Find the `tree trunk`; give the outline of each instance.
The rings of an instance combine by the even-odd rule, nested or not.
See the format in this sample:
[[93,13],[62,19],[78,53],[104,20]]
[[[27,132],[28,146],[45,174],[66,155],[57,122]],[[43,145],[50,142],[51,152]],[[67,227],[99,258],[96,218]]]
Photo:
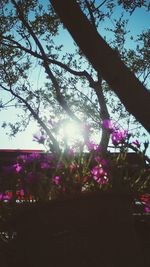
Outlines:
[[150,93],[121,60],[119,56],[109,46],[96,30],[93,25],[89,22],[87,18],[83,13],[78,5],[75,0],[50,0],[55,10],[77,44],[95,69],[102,74],[103,79],[105,79],[111,88],[112,88],[126,108],[128,112],[132,114],[145,128],[150,133],[150,122],[149,118],[150,110]]

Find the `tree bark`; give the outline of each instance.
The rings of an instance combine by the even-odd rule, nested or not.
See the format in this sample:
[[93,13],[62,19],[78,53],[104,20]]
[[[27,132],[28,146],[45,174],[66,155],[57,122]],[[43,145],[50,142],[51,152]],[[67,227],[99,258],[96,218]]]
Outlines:
[[136,77],[127,67],[121,60],[117,53],[113,50],[99,34],[81,10],[79,6],[75,0],[51,0],[53,7],[65,26],[68,30],[77,44],[94,68],[95,70],[99,72],[119,98],[124,105],[128,112],[132,114],[144,127],[150,133],[150,93]]

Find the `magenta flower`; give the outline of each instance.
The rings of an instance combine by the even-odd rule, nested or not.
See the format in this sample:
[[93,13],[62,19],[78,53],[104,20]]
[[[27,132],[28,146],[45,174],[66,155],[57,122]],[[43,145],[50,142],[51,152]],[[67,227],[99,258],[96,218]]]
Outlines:
[[101,150],[101,146],[97,144],[95,144],[91,142],[87,142],[86,144],[89,151],[95,151],[100,152]]
[[56,176],[53,178],[53,182],[57,185],[59,185],[61,181],[61,180],[60,176]]
[[[48,155],[43,155],[43,158],[44,160],[49,162],[53,160],[54,159],[54,155],[52,154],[46,154]],[[41,154],[40,153],[40,155],[41,155]]]
[[33,141],[35,141],[41,144],[44,144],[46,137],[40,132],[36,133],[33,135]]
[[103,185],[108,183],[108,177],[106,176],[102,177],[98,180],[99,185],[100,184]]
[[19,173],[21,170],[22,168],[18,163],[10,166],[7,166],[3,167],[3,170],[5,174],[12,174]]
[[24,163],[27,164],[31,164],[29,163],[36,161],[34,160],[39,160],[41,158],[41,154],[40,154],[36,152],[33,153],[28,155],[27,155],[26,159]]
[[47,162],[41,162],[40,165],[41,169],[49,169],[50,168],[50,164]]
[[112,121],[113,120],[108,119],[104,119],[102,122],[102,127],[111,131],[112,132],[117,129],[117,128]]
[[127,137],[128,131],[126,130],[122,130],[124,131],[116,131],[112,133],[112,141],[114,145],[124,142]]
[[128,131],[126,130],[119,130],[119,129],[111,120],[107,119],[105,119],[104,121],[103,119],[102,126],[103,128],[108,129],[111,131],[112,135],[112,138],[111,136],[113,144],[116,145],[120,143],[124,142],[128,135]]
[[22,160],[24,162],[27,160],[28,156],[29,155],[19,155],[17,158],[18,160]]
[[102,185],[102,184],[106,184],[108,181],[107,172],[105,172],[103,168],[100,166],[95,166],[91,171],[92,176],[93,174],[93,179],[98,182],[98,183]]
[[41,156],[39,153],[35,152],[31,154],[28,156],[28,158],[35,159],[42,157]]
[[17,173],[18,173],[22,170],[22,166],[18,163],[14,165],[13,165]]
[[97,166],[93,167],[93,169],[91,171],[91,172],[94,176],[98,177],[104,174],[104,169],[103,171],[102,167],[98,166]]
[[102,165],[104,167],[108,167],[108,161],[100,157],[101,156],[98,156],[94,157],[94,159],[97,163]]
[[7,191],[6,193],[0,193],[0,201],[4,200],[8,201],[12,199],[13,195],[11,191]]
[[137,140],[133,141],[132,144],[133,144],[138,148],[140,148],[140,144],[141,145],[139,141]]
[[148,206],[144,207],[144,212],[146,213],[150,213],[150,207],[146,207]]
[[4,200],[3,199],[4,194],[0,192],[0,201]]

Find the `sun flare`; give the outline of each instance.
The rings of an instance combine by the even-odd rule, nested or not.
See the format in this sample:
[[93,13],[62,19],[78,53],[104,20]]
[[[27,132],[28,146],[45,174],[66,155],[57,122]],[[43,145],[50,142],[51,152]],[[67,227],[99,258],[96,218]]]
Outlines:
[[83,142],[83,132],[81,127],[78,123],[74,122],[66,122],[63,126],[63,134],[65,138],[67,141],[68,145],[73,145],[76,141],[80,141],[82,140]]

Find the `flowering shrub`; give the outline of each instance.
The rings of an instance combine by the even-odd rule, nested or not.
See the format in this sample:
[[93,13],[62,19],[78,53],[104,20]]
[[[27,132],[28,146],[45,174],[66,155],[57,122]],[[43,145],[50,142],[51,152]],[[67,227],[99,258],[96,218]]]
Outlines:
[[[47,200],[61,196],[68,195],[89,190],[96,190],[100,189],[105,190],[109,187],[109,175],[108,166],[107,162],[98,155],[98,149],[94,150],[93,148],[90,155],[83,153],[77,154],[72,151],[68,151],[68,153],[63,153],[59,158],[57,154],[32,153],[32,154],[17,156],[16,163],[11,166],[5,167],[4,169],[6,177],[10,175],[10,170],[15,176],[15,190],[5,192],[0,194],[0,200],[22,199]],[[14,183],[13,185],[11,189],[14,189]]]
[[[116,190],[120,191],[127,190],[131,192],[143,192],[149,188],[150,184],[150,170],[146,164],[148,159],[140,150],[140,144],[138,140],[129,143],[130,135],[127,130],[120,130],[111,120],[103,120],[102,127],[110,131],[112,143],[115,148],[119,148],[120,153],[111,153],[109,152],[104,156],[99,145],[93,143],[88,140],[84,145],[78,147],[78,153],[73,149],[68,149],[60,154],[56,153],[35,153],[17,156],[15,163],[10,166],[4,167],[5,176],[3,190],[0,194],[0,200],[9,201],[47,201],[51,199],[83,192],[102,190],[100,191]],[[128,158],[128,148],[131,148],[131,146],[138,156],[138,163],[134,162],[132,164]],[[37,135],[33,137],[40,142],[44,143],[44,135]]]

